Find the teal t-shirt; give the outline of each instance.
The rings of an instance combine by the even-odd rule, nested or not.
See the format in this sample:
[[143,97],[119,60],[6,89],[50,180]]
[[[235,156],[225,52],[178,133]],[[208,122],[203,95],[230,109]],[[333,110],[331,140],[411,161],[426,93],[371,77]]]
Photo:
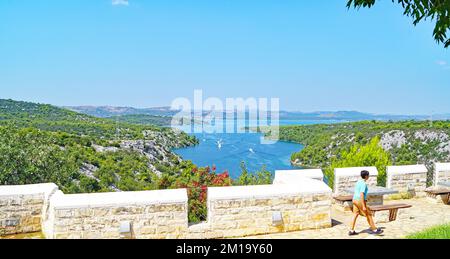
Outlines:
[[364,199],[367,200],[368,187],[365,181],[361,179],[356,184],[354,193],[353,200],[359,201],[360,199],[361,193],[364,193]]

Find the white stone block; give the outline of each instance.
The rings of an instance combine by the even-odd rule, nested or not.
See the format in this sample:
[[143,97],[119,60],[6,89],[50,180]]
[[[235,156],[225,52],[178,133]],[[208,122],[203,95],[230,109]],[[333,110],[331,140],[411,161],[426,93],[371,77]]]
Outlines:
[[435,166],[434,185],[435,186],[442,182],[450,182],[450,163],[436,163]]
[[428,171],[425,165],[407,165],[403,166],[387,166],[387,187],[401,192],[408,192],[425,191],[426,185],[427,175]]
[[376,167],[350,167],[348,168],[335,168],[334,172],[335,176],[335,177],[354,176],[359,176],[361,175],[361,171],[365,170],[368,171],[370,176],[378,176],[378,171]]
[[0,213],[0,222],[7,222],[13,220],[17,221],[14,228],[10,228],[6,234],[13,234],[34,232],[42,230],[42,222],[46,216],[49,197],[59,189],[54,183],[46,183],[44,184],[22,185],[12,185],[0,186],[0,199],[3,206],[7,206],[7,210],[14,211],[14,214],[8,213]]
[[278,197],[293,196],[305,194],[310,194],[331,193],[332,191],[324,182],[307,178],[302,179],[304,180],[295,183],[287,184],[271,185],[249,186],[218,187],[212,187],[208,188],[208,200],[249,199],[273,198]]
[[98,207],[105,207],[134,206],[156,204],[171,204],[176,203],[183,204],[188,202],[187,189],[175,189],[173,190],[159,190],[151,191],[129,192],[100,193],[82,194],[59,195],[52,198],[52,206],[57,209],[70,208],[82,208],[87,207],[91,208]]
[[301,170],[279,170],[275,171],[275,172],[274,184],[285,184],[294,183],[298,181],[302,181],[304,177],[313,179],[321,181],[323,181],[324,175],[321,169],[303,169]]
[[335,168],[334,173],[334,194],[338,195],[339,194],[347,193],[346,189],[353,188],[355,184],[361,177],[361,171],[365,170],[369,172],[370,177],[368,181],[368,186],[376,186],[377,184],[378,171],[376,167],[351,167],[349,168]]
[[43,184],[21,185],[1,185],[0,188],[0,197],[5,196],[13,196],[18,197],[23,195],[27,195],[44,194],[44,199],[48,199],[51,194],[58,190],[58,186],[53,183],[45,183]]

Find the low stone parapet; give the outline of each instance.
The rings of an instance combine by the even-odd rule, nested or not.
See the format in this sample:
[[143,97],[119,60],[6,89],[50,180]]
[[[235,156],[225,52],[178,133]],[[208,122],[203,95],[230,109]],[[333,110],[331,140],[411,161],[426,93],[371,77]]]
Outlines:
[[427,175],[428,171],[425,165],[407,165],[403,166],[387,166],[387,188],[389,188],[400,192],[401,193],[410,193],[414,196],[417,194],[424,194],[424,192],[427,187]]
[[435,166],[434,185],[436,186],[440,184],[441,183],[445,183],[450,182],[450,163],[436,163]]
[[44,233],[47,238],[62,239],[105,239],[134,238],[139,239],[146,238],[150,239],[179,238],[185,236],[188,226],[188,212],[187,203],[188,199],[186,189],[178,189],[176,190],[165,190],[133,192],[102,193],[65,195],[61,193],[55,194],[50,201],[49,215],[45,225]]
[[215,237],[236,237],[311,229],[325,228],[331,226],[331,208],[332,190],[324,183],[320,181],[306,178],[294,184],[286,184],[255,186],[223,187],[218,187],[208,188],[208,223],[210,230],[214,233]]
[[49,183],[47,184],[24,185],[14,186],[0,186],[0,235],[6,235],[39,232],[42,230],[42,223],[47,211],[49,197],[59,189],[54,183]]
[[187,189],[83,194],[64,194],[53,184],[14,186],[0,186],[0,212],[3,234],[11,234],[31,232],[42,232],[47,239],[117,239],[122,238],[153,239],[200,238],[218,238],[235,237],[331,227],[331,201],[332,191],[324,182],[300,176],[295,183],[258,186],[222,187],[208,188],[208,221],[197,225],[188,226],[188,198]]
[[291,184],[302,180],[297,179],[300,177],[304,177],[313,179],[321,181],[323,181],[324,177],[323,171],[320,169],[303,169],[301,170],[279,170],[275,171],[274,184]]
[[335,195],[340,195],[348,193],[347,190],[355,187],[357,181],[361,179],[361,171],[365,170],[369,171],[369,179],[366,183],[370,186],[377,186],[378,171],[376,167],[352,167],[350,168],[335,168],[334,173],[334,186],[333,190]]

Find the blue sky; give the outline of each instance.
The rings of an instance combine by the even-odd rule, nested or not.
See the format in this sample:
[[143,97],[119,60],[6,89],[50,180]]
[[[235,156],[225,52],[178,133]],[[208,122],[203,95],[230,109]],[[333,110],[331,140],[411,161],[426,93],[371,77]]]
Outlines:
[[175,97],[192,97],[194,89],[203,89],[206,97],[279,97],[282,109],[307,111],[328,110],[356,110],[375,113],[396,113],[409,114],[450,113],[450,52],[432,39],[432,23],[428,22],[414,27],[409,18],[403,16],[401,8],[390,1],[380,1],[373,9],[346,10],[346,0],[324,0],[310,1],[288,0],[130,0],[128,5],[113,4],[114,0],[38,0],[1,0],[0,5],[0,98],[8,98],[60,105],[106,105],[148,107],[169,105]]

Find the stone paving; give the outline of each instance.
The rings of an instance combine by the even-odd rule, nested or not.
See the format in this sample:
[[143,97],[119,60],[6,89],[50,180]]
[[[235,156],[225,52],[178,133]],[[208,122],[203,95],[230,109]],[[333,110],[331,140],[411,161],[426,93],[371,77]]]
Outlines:
[[35,232],[35,233],[17,234],[5,236],[0,236],[0,239],[44,239],[44,237],[42,233],[40,232]]
[[378,223],[377,226],[383,228],[384,234],[377,236],[367,234],[368,226],[366,219],[361,217],[358,220],[356,228],[358,235],[350,237],[348,236],[349,226],[348,226],[352,216],[352,212],[343,212],[334,208],[332,209],[333,227],[325,229],[313,230],[307,230],[294,232],[246,237],[252,239],[392,239],[403,238],[408,235],[412,234],[437,225],[441,225],[446,223],[450,223],[450,205],[438,204],[434,204],[430,202],[425,198],[389,201],[385,201],[385,204],[398,203],[405,203],[414,206],[408,209],[400,210],[397,220],[393,222],[382,223]]

